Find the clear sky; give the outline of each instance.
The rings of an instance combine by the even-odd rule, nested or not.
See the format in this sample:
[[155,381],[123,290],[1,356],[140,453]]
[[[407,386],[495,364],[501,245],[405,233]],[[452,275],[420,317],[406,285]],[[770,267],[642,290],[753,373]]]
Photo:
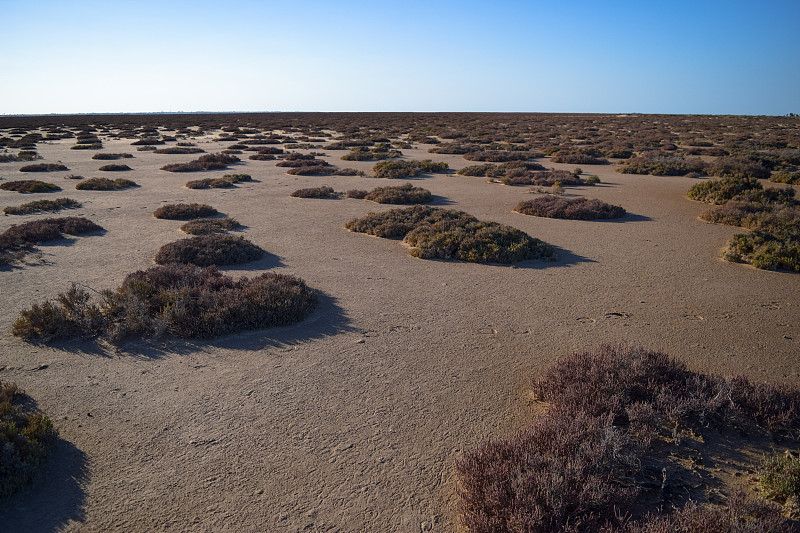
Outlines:
[[191,111],[476,111],[772,114],[800,113],[800,0],[485,1],[298,1],[110,0],[98,1],[0,0],[2,63],[0,67],[0,114]]

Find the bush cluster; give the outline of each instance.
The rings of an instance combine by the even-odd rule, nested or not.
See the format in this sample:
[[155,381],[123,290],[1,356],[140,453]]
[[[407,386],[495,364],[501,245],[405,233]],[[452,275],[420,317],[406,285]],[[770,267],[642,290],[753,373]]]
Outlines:
[[657,176],[684,176],[691,173],[704,174],[706,167],[705,163],[699,158],[688,159],[678,156],[667,154],[660,152],[648,152],[644,155],[631,158],[622,163],[617,169],[618,172],[629,174],[647,174]]
[[99,190],[103,191],[112,190],[120,190],[138,186],[134,181],[122,178],[118,178],[113,180],[107,178],[95,177],[77,183],[75,188],[79,190]]
[[167,333],[184,338],[210,338],[240,331],[289,325],[301,321],[311,313],[317,304],[316,294],[299,278],[283,274],[265,273],[251,279],[244,277],[237,281],[220,273],[213,267],[201,268],[194,265],[168,264],[129,274],[117,290],[102,292],[99,303],[93,302],[88,292],[74,286],[54,301],[47,301],[22,311],[13,325],[12,333],[27,340],[47,340],[58,337],[97,335],[116,341],[132,336],[156,336]]
[[800,185],[800,172],[794,172],[782,171],[771,175],[769,178],[769,181],[777,183],[782,183],[794,185]]
[[111,164],[105,165],[99,168],[100,171],[128,171],[133,170],[128,165],[122,164]]
[[9,206],[4,208],[3,212],[8,215],[21,215],[39,212],[53,212],[65,209],[80,208],[82,204],[74,200],[67,198],[59,198],[55,200],[39,200],[23,204],[19,206]]
[[57,433],[48,417],[26,406],[26,394],[14,383],[0,381],[0,450],[2,461],[0,465],[0,500],[14,493],[33,478],[57,439]]
[[515,207],[514,211],[527,215],[551,218],[577,220],[615,219],[623,216],[627,213],[624,208],[606,203],[597,199],[578,198],[572,199],[559,198],[552,196],[542,196],[521,202]]
[[498,179],[505,177],[511,178],[523,175],[529,171],[539,171],[547,169],[539,163],[528,161],[511,161],[499,165],[490,163],[468,166],[461,169],[456,174],[466,176],[488,177]]
[[[800,391],[754,384],[743,378],[728,379],[691,372],[684,364],[664,354],[633,347],[606,346],[558,360],[534,386],[538,397],[549,405],[547,411],[531,427],[508,439],[490,440],[457,460],[461,517],[465,527],[473,532],[528,531],[761,531],[778,523],[781,527],[769,531],[790,531],[790,525],[775,508],[759,502],[744,504],[732,498],[729,512],[690,506],[674,514],[641,516],[649,510],[641,504],[659,493],[662,499],[679,492],[680,475],[663,476],[662,471],[679,469],[680,442],[686,435],[701,435],[709,426],[716,429],[734,426],[737,420],[759,424],[773,431],[800,430]],[[713,523],[730,523],[733,516],[738,529],[709,529]],[[764,513],[744,514],[743,510],[761,509]],[[656,508],[653,513],[667,512]]]
[[227,174],[220,178],[206,178],[199,180],[193,180],[186,183],[185,186],[191,189],[224,188],[230,188],[241,182],[251,181],[252,179],[249,174]]
[[549,171],[538,171],[515,173],[502,177],[499,181],[506,185],[524,185],[547,186],[553,186],[558,183],[560,186],[569,185],[580,185],[585,182],[577,175],[568,171],[562,170],[551,170]]
[[484,150],[466,152],[463,156],[465,160],[472,161],[497,162],[523,161],[533,157],[528,152],[518,151]]
[[22,150],[16,154],[8,153],[4,152],[0,154],[0,163],[11,162],[20,162],[37,160],[43,158],[36,151],[30,150]]
[[200,157],[196,160],[191,161],[187,163],[179,163],[166,165],[160,169],[171,172],[192,172],[208,170],[218,170],[227,168],[231,164],[241,161],[238,157],[228,154],[207,154]]
[[607,164],[608,160],[603,157],[600,157],[579,152],[575,152],[571,153],[560,153],[552,157],[551,160],[556,163],[596,165],[601,164]]
[[379,143],[371,148],[364,146],[357,146],[352,148],[349,153],[342,156],[341,159],[347,161],[358,161],[383,160],[401,157],[403,153],[398,150],[392,149],[388,143]]
[[794,199],[794,188],[763,188],[756,178],[742,177],[727,177],[720,180],[711,180],[694,185],[687,194],[690,199],[716,204],[714,208],[701,214],[701,219],[711,222],[748,228],[752,230],[750,234],[738,234],[733,237],[723,255],[725,259],[736,262],[746,262],[763,269],[784,269],[800,273],[800,202]]
[[70,170],[66,166],[60,163],[36,163],[38,164],[27,165],[20,167],[19,170],[21,172],[40,172],[59,171],[63,171]]
[[62,190],[59,186],[38,180],[16,180],[0,184],[0,189],[9,191],[13,191],[23,193],[30,193],[53,192]]
[[206,152],[202,149],[194,146],[173,146],[165,148],[151,150],[156,154],[193,154],[202,153]]
[[494,222],[483,222],[464,212],[417,205],[409,208],[392,210],[379,214],[371,213],[365,217],[349,221],[345,227],[350,230],[386,238],[402,238],[411,248],[409,253],[413,256],[428,259],[456,259],[464,261],[484,263],[512,263],[529,259],[552,259],[555,253],[551,246],[516,229]]
[[242,237],[214,234],[207,234],[179,240],[165,245],[160,248],[155,257],[155,263],[162,265],[170,263],[193,264],[199,266],[218,266],[239,264],[251,262],[260,259],[265,254],[264,250]]

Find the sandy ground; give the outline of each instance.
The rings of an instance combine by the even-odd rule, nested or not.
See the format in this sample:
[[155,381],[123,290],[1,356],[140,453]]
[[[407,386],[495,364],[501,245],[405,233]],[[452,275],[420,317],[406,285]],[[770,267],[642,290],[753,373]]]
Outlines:
[[[85,206],[56,216],[84,215],[102,225],[108,232],[41,247],[44,263],[0,271],[0,380],[18,382],[53,420],[63,439],[37,482],[0,505],[0,529],[7,531],[458,531],[454,459],[487,437],[507,436],[531,421],[530,384],[555,358],[604,343],[631,342],[684,358],[694,369],[800,385],[800,278],[792,274],[762,271],[720,260],[720,251],[737,228],[706,224],[696,217],[706,207],[684,198],[692,179],[617,174],[611,165],[582,168],[601,177],[602,186],[569,188],[567,195],[594,197],[625,207],[630,214],[618,222],[588,222],[542,219],[512,213],[513,205],[530,196],[527,188],[488,184],[484,178],[432,174],[413,181],[439,195],[439,203],[517,227],[558,247],[558,262],[529,262],[510,267],[413,259],[399,242],[350,233],[342,227],[351,218],[392,208],[357,199],[315,200],[288,197],[297,188],[326,184],[340,191],[403,183],[359,177],[290,177],[272,161],[244,161],[227,172],[248,172],[257,180],[229,190],[187,190],[184,182],[226,172],[170,173],[158,170],[166,163],[188,161],[196,155],[160,155],[135,151],[128,140],[105,142],[104,152],[132,152],[131,173],[100,173],[92,151],[69,151],[73,139],[38,145],[45,162],[63,161],[71,171],[22,175],[17,162],[0,165],[2,179],[43,179],[63,186],[62,193],[26,195],[0,190],[0,206],[67,195]],[[311,318],[296,326],[234,335],[207,342],[170,340],[125,343],[120,349],[78,341],[51,346],[30,346],[8,333],[20,309],[61,292],[73,281],[96,289],[116,288],[126,273],[149,267],[159,246],[181,237],[178,221],[157,220],[150,215],[160,204],[191,201],[208,203],[247,226],[239,233],[271,252],[263,261],[225,270],[235,276],[273,269],[299,276],[321,293],[321,305]],[[75,191],[66,174],[133,178],[140,188],[113,192]],[[373,164],[338,161],[343,152],[330,151],[328,160],[341,167],[371,168]],[[42,215],[0,217],[0,230]],[[460,156],[435,155],[457,169],[470,164]],[[402,151],[409,158],[430,158],[424,149]],[[222,149],[220,143],[197,141],[208,153]]]

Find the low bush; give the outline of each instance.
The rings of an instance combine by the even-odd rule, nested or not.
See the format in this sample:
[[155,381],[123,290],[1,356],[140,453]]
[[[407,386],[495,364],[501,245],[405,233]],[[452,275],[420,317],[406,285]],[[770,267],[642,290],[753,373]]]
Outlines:
[[499,165],[490,163],[465,167],[459,170],[456,174],[467,176],[490,177],[490,178],[517,177],[524,175],[529,171],[539,171],[547,169],[539,163],[528,161],[511,161]]
[[795,453],[788,453],[782,454],[773,454],[764,458],[759,469],[759,488],[764,497],[780,504],[792,514],[796,514],[800,507],[800,459]]
[[32,409],[30,400],[15,383],[0,382],[0,450],[2,450],[2,461],[0,465],[0,500],[14,493],[33,479],[57,439],[57,432],[53,427],[51,420],[43,414]]
[[340,194],[335,192],[333,188],[326,186],[320,186],[322,187],[306,188],[297,190],[290,194],[291,197],[306,198],[338,198]]
[[348,198],[359,199],[364,199],[369,193],[365,190],[352,189],[345,192],[345,196]]
[[206,154],[193,161],[186,163],[179,163],[166,165],[160,169],[171,172],[192,172],[208,170],[218,170],[227,168],[231,164],[241,161],[238,157],[228,154]]
[[771,175],[769,178],[769,181],[777,183],[782,183],[796,185],[800,185],[800,172],[794,172],[782,171]]
[[[548,403],[547,411],[527,429],[510,438],[489,441],[464,454],[456,463],[462,523],[471,532],[539,531],[618,531],[622,532],[669,531],[791,531],[790,523],[782,518],[775,508],[759,502],[745,502],[741,496],[730,498],[728,510],[690,505],[669,515],[670,508],[680,502],[681,472],[684,468],[681,440],[689,436],[702,441],[704,431],[737,430],[743,423],[756,424],[775,432],[800,430],[800,391],[754,384],[743,378],[728,379],[693,372],[680,362],[664,354],[626,346],[606,346],[558,360],[533,387],[539,399]],[[662,504],[655,509],[646,506],[655,499]],[[774,414],[785,410],[785,416],[775,421]],[[736,519],[747,508],[746,518]],[[724,524],[737,524],[730,530]]]
[[66,166],[60,163],[39,163],[37,164],[27,165],[20,167],[19,172],[42,172],[59,171],[63,171],[70,170]]
[[99,150],[103,148],[102,143],[86,143],[84,144],[76,144],[69,148],[72,150]]
[[21,215],[39,212],[54,212],[66,209],[80,208],[82,204],[74,200],[67,198],[59,198],[55,200],[39,200],[23,204],[19,206],[9,206],[4,208],[3,212],[7,215]]
[[484,150],[479,150],[466,153],[463,156],[465,160],[472,161],[498,162],[523,161],[532,157],[528,152],[516,151]]
[[552,247],[516,229],[493,222],[482,222],[464,212],[417,205],[409,208],[392,210],[378,214],[372,213],[362,218],[352,220],[345,225],[347,229],[386,238],[404,238],[404,242],[410,246],[410,255],[426,259],[456,259],[464,261],[484,263],[510,263],[531,259],[551,259],[555,255]]
[[364,196],[365,199],[381,204],[424,204],[429,203],[433,200],[433,196],[429,190],[419,187],[415,187],[409,183],[399,186],[377,187]]
[[527,215],[551,218],[577,220],[595,220],[620,218],[626,214],[625,208],[605,203],[597,199],[578,198],[572,199],[559,198],[552,196],[542,196],[521,202],[515,207],[514,211]]
[[239,183],[252,180],[251,176],[247,174],[229,174],[219,178],[207,178],[199,180],[193,180],[186,183],[185,186],[191,189],[224,188],[229,188],[234,186]]
[[155,263],[162,265],[170,263],[193,264],[199,266],[208,266],[215,265],[220,266],[247,263],[260,259],[264,254],[264,250],[244,238],[226,235],[211,234],[182,239],[165,245],[160,248],[155,257]]
[[704,174],[707,165],[699,158],[687,159],[677,156],[666,154],[660,152],[656,152],[637,157],[631,158],[622,163],[617,169],[618,172],[629,174],[646,174],[658,176],[683,176],[693,172]]
[[134,181],[126,179],[120,178],[112,180],[105,178],[95,177],[77,183],[75,188],[79,190],[99,190],[103,191],[114,190],[120,190],[138,186]]
[[589,186],[593,186],[599,183],[601,183],[600,177],[596,175],[592,175],[588,177],[587,177],[585,181],[585,185]]
[[301,321],[311,313],[317,304],[316,294],[299,278],[283,274],[265,273],[251,279],[244,277],[236,281],[211,267],[203,268],[193,265],[168,264],[129,274],[116,291],[103,291],[97,304],[92,301],[89,293],[74,286],[52,302],[48,301],[23,311],[13,325],[12,333],[27,340],[48,340],[58,337],[97,335],[116,341],[132,336],[156,336],[167,333],[184,338],[211,338],[240,331],[290,325]]
[[92,160],[116,160],[129,158],[133,158],[133,155],[128,153],[97,153],[92,156]]
[[218,214],[217,210],[209,205],[193,203],[187,204],[182,203],[178,204],[170,204],[162,206],[154,211],[153,216],[158,219],[179,220],[188,220],[198,218],[204,218],[214,216]]
[[440,163],[429,160],[407,160],[405,161],[382,161],[376,164],[373,168],[376,177],[393,179],[415,177],[422,173],[430,173],[439,172],[449,169],[447,163],[442,162]]
[[165,148],[158,149],[154,149],[152,153],[161,154],[193,154],[202,153],[206,152],[202,149],[194,146],[173,146]]
[[166,144],[166,142],[156,137],[148,137],[137,140],[131,143],[132,146],[143,146],[162,145]]
[[762,185],[755,178],[727,177],[720,180],[709,180],[693,185],[689,190],[687,195],[690,199],[707,203],[716,204],[723,204],[729,200],[746,191],[763,189]]
[[80,235],[104,230],[103,228],[88,219],[81,217],[63,217],[61,218],[49,218],[13,225],[0,235],[0,265],[6,265],[21,260],[32,246],[59,239],[66,235]]
[[240,222],[228,217],[223,218],[205,219],[193,219],[181,226],[179,230],[191,235],[206,235],[210,234],[221,233],[241,227]]
[[290,175],[313,176],[325,176],[334,175],[336,172],[336,167],[325,165],[309,164],[311,165],[304,165],[291,168],[286,173]]
[[746,179],[766,179],[770,177],[770,170],[758,163],[749,160],[731,157],[719,157],[711,163],[707,165],[705,170],[709,175]]
[[552,157],[551,160],[556,163],[577,164],[585,164],[592,165],[607,164],[608,160],[603,157],[598,157],[579,152],[577,153],[560,153]]
[[271,154],[254,154],[249,156],[250,161],[251,160],[262,161],[273,160],[277,159],[275,155]]
[[401,157],[403,153],[398,150],[392,149],[388,143],[379,143],[370,149],[365,146],[357,146],[352,148],[349,153],[342,156],[341,159],[347,161],[356,161],[383,160]]
[[550,171],[540,171],[526,172],[505,176],[499,180],[502,184],[515,186],[517,185],[554,186],[557,182],[560,186],[569,185],[580,185],[584,183],[582,179],[569,171],[561,170],[552,170]]
[[16,180],[0,184],[0,189],[9,191],[13,191],[23,193],[32,193],[53,192],[62,190],[59,186],[50,183],[37,180]]
[[155,151],[157,148],[155,146],[147,145],[142,145],[144,146],[139,146],[137,147],[137,151]]
[[128,165],[122,164],[111,164],[105,165],[99,168],[100,171],[128,171],[133,170]]
[[20,162],[37,160],[43,158],[36,151],[30,150],[22,150],[16,154],[8,153],[4,152],[0,154],[0,163],[11,162]]

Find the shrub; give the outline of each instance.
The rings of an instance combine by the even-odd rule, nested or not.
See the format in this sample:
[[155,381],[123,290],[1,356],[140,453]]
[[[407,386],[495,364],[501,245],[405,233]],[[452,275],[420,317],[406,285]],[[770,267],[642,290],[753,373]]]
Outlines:
[[596,175],[592,175],[588,177],[587,177],[584,183],[588,186],[593,186],[599,183],[601,183],[600,177]]
[[718,204],[723,204],[738,195],[745,191],[763,189],[762,185],[754,178],[727,177],[720,180],[709,180],[693,185],[686,194],[691,199],[707,203]]
[[[691,505],[669,516],[649,515],[640,523],[629,521],[633,513],[644,514],[652,493],[676,493],[680,488],[680,436],[692,435],[699,439],[709,426],[716,430],[739,427],[743,422],[759,424],[771,430],[800,428],[800,391],[752,384],[744,378],[727,379],[692,372],[682,363],[662,353],[626,346],[604,346],[558,360],[533,387],[539,399],[549,404],[546,412],[529,428],[508,439],[492,440],[465,454],[456,462],[462,522],[469,531],[628,531],[733,531],[722,526],[715,528],[711,524],[726,524],[747,509],[753,532],[766,524],[779,524],[785,532],[789,525],[769,506],[744,502],[741,496],[731,498],[728,512]],[[788,413],[777,425],[770,417],[783,409]],[[673,472],[668,479],[660,469]],[[694,524],[696,529],[682,528]]]
[[551,218],[578,220],[590,220],[619,218],[627,214],[622,207],[611,205],[596,199],[579,198],[571,199],[558,198],[551,196],[542,196],[521,202],[515,207],[514,211],[527,215]]
[[250,279],[245,277],[235,281],[217,271],[214,267],[200,268],[194,265],[168,264],[129,274],[116,291],[103,291],[99,303],[91,303],[89,293],[74,286],[66,293],[62,293],[55,302],[46,302],[23,311],[13,326],[12,333],[27,340],[47,340],[58,336],[100,335],[115,341],[131,336],[157,336],[166,332],[182,338],[210,338],[240,331],[290,325],[302,320],[312,312],[317,303],[317,296],[301,279],[281,274],[265,273]]
[[239,222],[231,218],[225,217],[226,218],[206,219],[193,219],[181,226],[180,230],[187,234],[196,235],[205,235],[224,232],[241,227]]
[[31,404],[24,392],[16,384],[8,382],[0,382],[0,450],[2,450],[2,463],[0,463],[0,499],[7,497],[18,490],[33,478],[57,439],[57,433],[48,417],[31,409]]
[[143,146],[158,145],[162,145],[166,144],[166,142],[156,137],[147,137],[138,140],[131,143],[132,146]]
[[787,171],[782,171],[771,175],[769,178],[769,181],[777,183],[783,183],[795,185],[800,185],[800,172],[791,173]]
[[263,161],[270,160],[275,160],[277,156],[270,154],[254,154],[248,157],[251,160]]
[[322,187],[306,188],[294,191],[290,196],[292,197],[305,198],[338,198],[340,194],[335,192],[333,188],[326,186],[320,186]]
[[788,509],[794,510],[795,514],[800,507],[800,459],[794,454],[788,452],[784,454],[773,454],[764,458],[759,471],[759,487],[765,498],[776,501]]
[[365,199],[382,204],[422,204],[429,203],[433,200],[433,196],[429,190],[419,187],[415,187],[409,183],[399,186],[377,187],[365,195]]
[[11,162],[16,162],[37,160],[43,158],[36,151],[28,150],[22,150],[17,154],[5,153],[0,153],[0,163]]
[[335,174],[336,170],[334,167],[326,165],[315,165],[306,165],[290,168],[286,173],[290,175],[315,176],[326,176]]
[[92,156],[92,160],[115,160],[129,158],[133,158],[133,155],[128,153],[97,153]]
[[590,165],[607,164],[608,160],[602,157],[597,157],[583,153],[561,153],[552,157],[551,160],[556,163],[577,164],[586,164]]
[[351,148],[350,152],[342,156],[341,159],[347,161],[383,160],[400,157],[402,156],[402,152],[390,148],[389,144],[385,143],[379,143],[371,149],[364,146],[358,146]]
[[67,198],[59,198],[55,200],[39,200],[23,204],[19,206],[9,206],[4,208],[3,212],[8,215],[20,215],[46,211],[53,212],[65,209],[80,208],[82,204],[74,200]]
[[439,163],[428,160],[416,161],[418,160],[408,160],[406,161],[382,161],[376,164],[373,168],[376,177],[393,179],[411,177],[416,177],[422,172],[427,173],[445,171],[448,167],[447,163]]
[[143,146],[139,146],[137,147],[137,151],[155,151],[157,148],[154,146],[149,145],[145,145]]
[[166,165],[160,169],[171,172],[191,172],[207,170],[214,170],[225,169],[231,164],[241,161],[238,157],[228,154],[206,154],[193,161],[186,163],[179,163]]
[[5,265],[22,259],[29,248],[34,245],[59,239],[65,235],[79,235],[102,230],[103,228],[88,219],[80,217],[64,217],[60,218],[50,218],[32,221],[17,225],[13,225],[0,235],[0,265]]
[[260,259],[265,254],[264,250],[242,237],[211,234],[182,239],[165,245],[160,248],[155,257],[155,262],[162,265],[172,263],[193,264],[198,266],[227,265],[242,264]]
[[14,191],[22,193],[30,193],[53,192],[62,190],[59,186],[49,183],[37,180],[16,180],[0,184],[0,189],[10,191]]
[[360,199],[364,199],[367,195],[369,191],[363,190],[354,189],[346,191],[345,196],[348,198]]
[[195,189],[220,188],[226,188],[233,187],[239,183],[252,180],[251,176],[247,174],[229,174],[219,178],[208,178],[190,181],[185,184],[186,188]]
[[99,168],[100,171],[128,171],[133,170],[128,165],[122,164],[111,164],[105,165]]
[[112,180],[105,178],[95,177],[77,183],[75,188],[79,190],[100,190],[104,191],[109,190],[120,190],[138,186],[134,181],[126,179],[120,178]]
[[766,179],[770,177],[770,173],[769,169],[756,162],[732,157],[719,157],[713,162],[707,165],[706,172],[710,175],[722,177],[729,177],[745,179]]
[[170,147],[158,149],[154,149],[152,153],[161,154],[191,154],[204,153],[205,151],[200,148],[192,146],[174,146]]
[[346,224],[346,229],[387,238],[404,238],[404,242],[411,247],[409,254],[426,259],[455,259],[472,262],[490,263],[511,263],[529,259],[551,259],[554,254],[552,247],[516,229],[493,222],[482,222],[464,212],[423,206],[415,206],[409,208],[392,210],[379,214],[372,213],[360,219],[354,219]]
[[472,161],[502,162],[515,161],[522,161],[530,158],[531,156],[528,152],[512,151],[484,150],[479,150],[466,153],[463,156],[465,160]]
[[560,186],[567,185],[579,185],[583,184],[583,180],[579,177],[568,171],[562,170],[553,170],[549,171],[537,171],[514,174],[501,178],[500,182],[506,185],[525,185],[548,186],[554,186],[557,182]]
[[684,159],[682,157],[655,152],[638,157],[631,158],[621,164],[617,169],[618,172],[629,174],[648,174],[658,176],[683,176],[693,172],[704,173],[706,165],[701,159]]
[[60,163],[39,163],[37,164],[27,165],[20,167],[19,172],[42,172],[57,171],[61,171],[70,170],[66,166]]
[[181,204],[169,204],[161,207],[154,211],[153,216],[158,219],[181,220],[188,220],[198,218],[203,218],[217,215],[218,211],[214,208],[206,204],[199,204],[195,203],[187,204],[179,203]]
[[83,144],[77,144],[69,148],[72,150],[98,150],[103,148],[102,143],[87,143]]

